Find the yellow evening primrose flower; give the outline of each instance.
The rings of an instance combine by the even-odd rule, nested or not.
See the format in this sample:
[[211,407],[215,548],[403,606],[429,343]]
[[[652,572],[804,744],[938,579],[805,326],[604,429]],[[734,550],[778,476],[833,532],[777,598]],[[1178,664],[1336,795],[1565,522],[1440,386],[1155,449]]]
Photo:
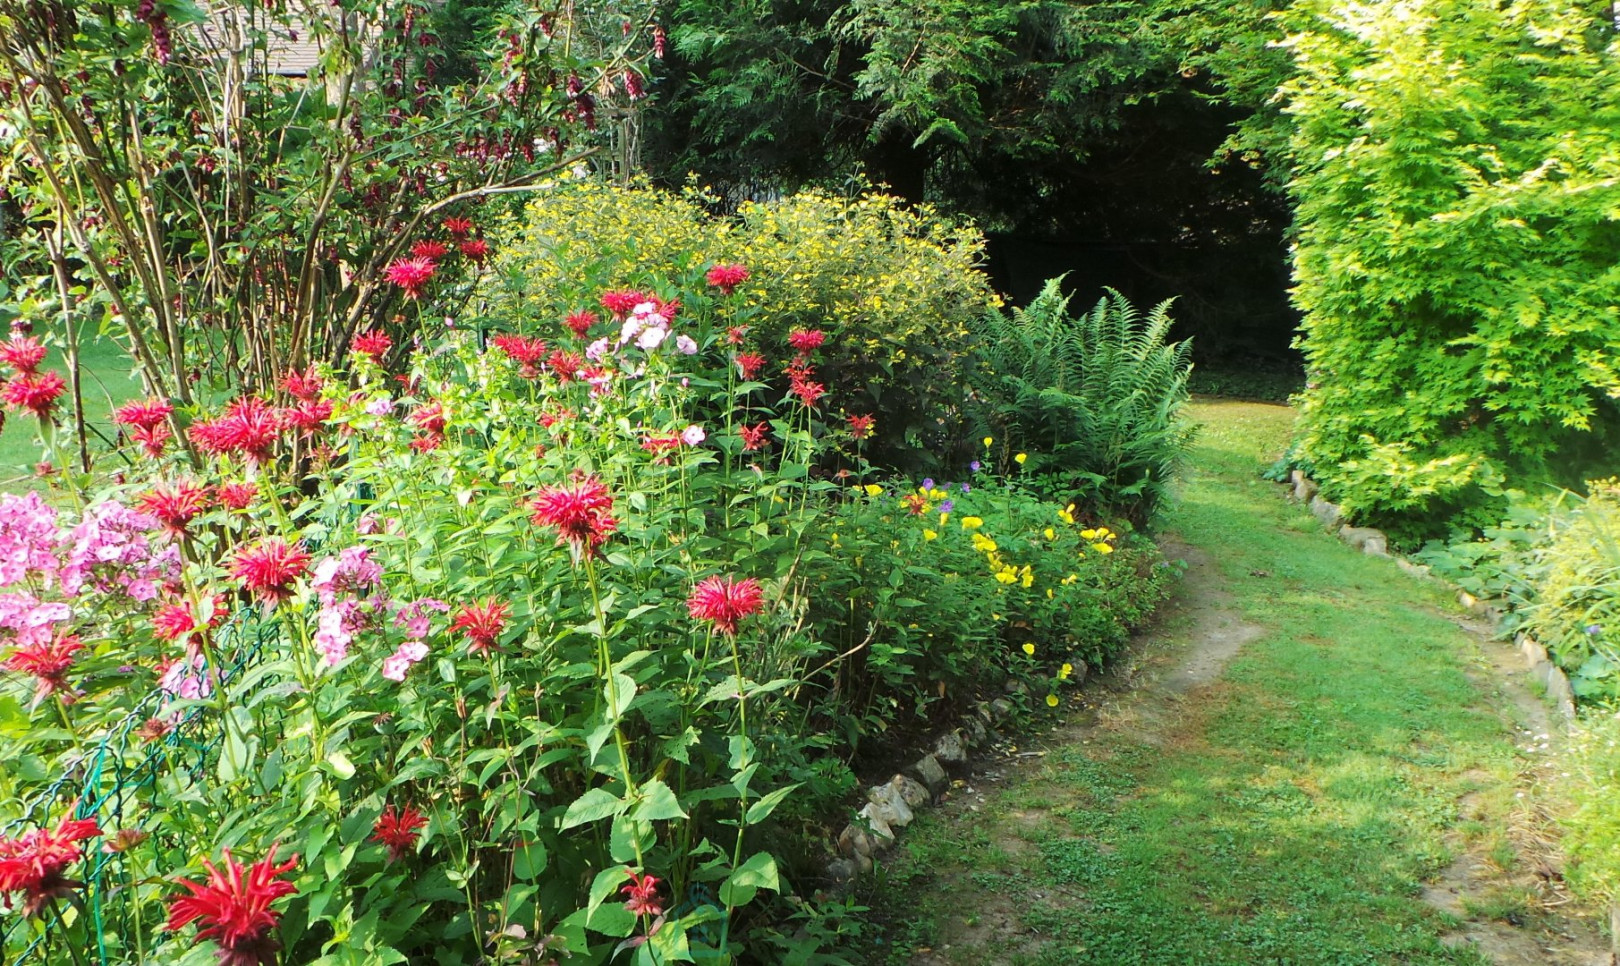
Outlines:
[[983,519],[976,516],[967,516],[961,519],[962,528],[965,530],[975,530],[983,525]]
[[1114,552],[1114,547],[1105,543],[1097,543],[1092,545],[1092,549],[1101,554],[1107,555]]
[[1044,530],[1044,537],[1049,540],[1054,540],[1056,535],[1055,530],[1049,527]]
[[923,534],[925,541],[932,541],[938,537],[938,533],[931,529],[924,529]]
[[1072,573],[1061,581],[1061,585],[1068,586],[1078,581],[1078,574]]
[[1065,662],[1061,667],[1058,674],[1059,680],[1066,680],[1073,674],[1073,665],[1069,663]]
[[1049,600],[1054,598],[1054,590],[1050,587],[1046,589],[1046,595]]
[[1026,462],[1028,457],[1026,453],[1019,453],[1015,455],[1014,459],[1017,464],[1022,465]]
[[1001,571],[995,574],[995,579],[1000,583],[1009,585],[1015,582],[1017,579],[1016,575],[1008,571]]
[[1031,588],[1034,582],[1034,578],[1032,574],[1028,573],[1022,574],[1021,583],[1022,587],[1026,589]]
[[942,512],[940,515],[939,523],[941,527],[945,526],[950,516],[950,512]]
[[935,488],[930,490],[928,495],[935,500],[941,500],[945,498],[947,494],[943,491]]
[[1022,647],[1023,650],[1026,655],[1033,656],[1036,649],[1033,643],[1026,642]]
[[1059,698],[1054,694],[1049,694],[1046,699],[1047,706],[1055,708],[1059,705]]
[[993,437],[987,436],[983,438],[983,444],[985,448],[991,447],[993,443]]
[[1083,529],[1080,533],[1081,538],[1088,541],[1098,539],[1098,531],[1094,529]]
[[881,495],[883,492],[883,488],[876,484],[867,484],[864,488],[867,495],[874,497]]
[[1071,513],[1066,510],[1060,510],[1058,513],[1058,517],[1060,521],[1066,524],[1074,524],[1074,519]]

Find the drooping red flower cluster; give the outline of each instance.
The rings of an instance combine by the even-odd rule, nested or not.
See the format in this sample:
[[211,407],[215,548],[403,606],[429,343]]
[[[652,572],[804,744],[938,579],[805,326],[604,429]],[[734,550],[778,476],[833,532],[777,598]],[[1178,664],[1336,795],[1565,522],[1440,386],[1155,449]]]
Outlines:
[[547,357],[546,365],[557,377],[560,383],[566,384],[572,381],[577,377],[585,362],[584,358],[577,353],[555,350]]
[[624,904],[625,909],[633,915],[640,916],[657,917],[663,914],[663,908],[657,896],[657,887],[660,880],[650,874],[638,875],[631,870],[630,875],[631,881],[619,890],[628,897]]
[[531,504],[533,522],[537,525],[555,528],[559,534],[558,543],[569,542],[576,551],[587,550],[600,553],[599,548],[617,528],[617,519],[611,515],[613,500],[605,485],[595,477],[581,472],[568,485],[543,487]]
[[324,382],[312,365],[304,371],[289,370],[283,377],[279,386],[295,399],[302,401],[312,401],[318,398],[324,386]]
[[765,356],[752,352],[744,352],[736,355],[735,360],[739,370],[741,378],[747,381],[751,381],[755,379],[766,362]]
[[191,521],[207,510],[210,500],[209,488],[190,481],[183,481],[175,484],[159,484],[140,498],[139,510],[157,518],[172,537],[181,538],[186,537]]
[[202,451],[220,455],[236,454],[255,464],[262,463],[270,459],[272,449],[282,432],[282,422],[277,411],[264,400],[256,396],[242,396],[232,401],[217,419],[194,423],[187,432]]
[[737,633],[739,620],[760,612],[763,606],[762,588],[755,578],[738,579],[730,576],[711,576],[698,583],[688,599],[689,614],[695,619],[711,621],[718,632],[733,636]]
[[235,553],[230,571],[232,576],[245,588],[260,598],[274,604],[291,597],[293,583],[307,572],[310,555],[297,544],[290,544],[278,537],[270,537],[240,548]]
[[83,857],[81,841],[102,835],[102,831],[94,819],[63,819],[55,829],[39,828],[14,839],[0,838],[0,893],[4,894],[6,908],[12,908],[14,893],[23,893],[23,916],[34,916],[51,900],[66,897],[83,884],[65,877],[64,871]]
[[870,437],[875,424],[875,416],[868,414],[862,415],[858,414],[848,416],[847,421],[852,438],[856,440],[864,440]]
[[173,602],[163,605],[152,615],[153,633],[161,640],[173,642],[185,640],[189,650],[200,643],[204,627],[216,627],[223,622],[228,612],[228,604],[224,595],[217,595],[212,602],[212,617],[205,625],[191,603],[185,601]]
[[231,510],[245,510],[251,505],[258,492],[258,488],[255,484],[246,482],[220,484],[215,491],[221,505]]
[[436,273],[437,266],[433,259],[414,255],[412,258],[398,260],[388,266],[384,273],[387,280],[403,289],[407,298],[416,299],[420,297],[422,290]]
[[72,664],[74,654],[84,647],[77,635],[63,635],[50,640],[16,647],[3,664],[7,669],[34,676],[36,683],[36,701],[67,690],[66,674]]
[[324,428],[334,411],[333,402],[324,399],[299,400],[295,406],[279,409],[279,416],[284,426],[296,430],[303,436],[311,436]]
[[720,263],[710,268],[706,274],[706,279],[709,285],[720,289],[722,293],[729,296],[734,292],[735,288],[750,277],[750,270],[741,264]]
[[812,330],[796,329],[791,332],[788,340],[791,347],[803,356],[825,345],[825,333],[820,330]]
[[442,223],[443,229],[453,237],[458,239],[467,237],[474,230],[474,224],[470,219],[462,217],[446,217]]
[[281,864],[275,864],[277,847],[273,845],[266,856],[251,866],[242,866],[225,848],[223,869],[203,859],[209,877],[201,883],[184,880],[178,883],[187,893],[171,897],[165,930],[176,931],[194,922],[200,923],[198,938],[212,940],[218,948],[217,957],[221,966],[274,966],[281,945],[272,933],[279,921],[279,913],[270,907],[275,900],[297,892],[295,885],[278,877],[297,866],[297,855]]
[[790,393],[798,398],[807,407],[813,407],[819,399],[826,394],[826,388],[823,384],[813,381],[814,367],[809,364],[805,356],[801,354],[786,366],[786,370],[790,380]]
[[408,806],[399,811],[394,805],[388,805],[375,823],[371,840],[384,844],[389,849],[389,861],[397,861],[413,850],[420,835],[420,830],[427,825],[427,820],[423,814]]
[[743,425],[739,429],[739,433],[744,442],[743,451],[748,452],[762,450],[767,442],[770,428],[767,423],[761,422],[754,426]]
[[115,410],[113,417],[115,423],[131,427],[130,437],[141,446],[146,455],[155,458],[162,456],[168,442],[173,436],[166,422],[174,408],[167,402],[155,399],[131,402]]
[[539,376],[541,363],[546,356],[548,348],[545,342],[538,338],[530,338],[513,334],[502,334],[493,338],[491,342],[509,358],[520,364],[519,374],[524,378],[533,379]]
[[508,605],[490,598],[478,603],[462,605],[449,624],[452,629],[461,631],[467,639],[469,653],[480,653],[497,646],[501,634],[505,628],[510,609]]
[[482,239],[466,239],[459,243],[458,248],[461,254],[474,264],[481,265],[486,261],[491,253],[491,247],[488,242]]
[[436,449],[444,442],[447,423],[447,412],[441,403],[430,402],[417,407],[406,419],[421,433],[410,442],[410,446],[418,452],[425,453]]
[[392,346],[392,341],[385,331],[378,329],[372,329],[355,337],[352,347],[355,352],[369,356],[379,362]]
[[580,339],[586,338],[590,330],[599,320],[596,314],[590,311],[579,311],[567,315],[564,320],[564,324]]

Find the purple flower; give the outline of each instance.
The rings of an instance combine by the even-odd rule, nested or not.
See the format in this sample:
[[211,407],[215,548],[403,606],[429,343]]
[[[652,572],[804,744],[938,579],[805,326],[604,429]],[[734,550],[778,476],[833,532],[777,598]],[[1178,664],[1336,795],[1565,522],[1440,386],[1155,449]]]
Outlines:
[[935,481],[931,478],[925,478],[921,484],[922,488],[926,490],[932,490],[935,485]]
[[939,512],[944,513],[951,513],[954,509],[954,502],[950,499],[945,499],[938,507]]
[[961,491],[963,494],[967,494],[971,492],[971,486],[965,482],[961,484]]
[[1603,629],[1601,625],[1593,623],[1589,625],[1585,628],[1585,632],[1590,636],[1596,636],[1602,633]]
[[980,472],[982,468],[982,462],[975,460],[970,463],[970,470],[975,473]]

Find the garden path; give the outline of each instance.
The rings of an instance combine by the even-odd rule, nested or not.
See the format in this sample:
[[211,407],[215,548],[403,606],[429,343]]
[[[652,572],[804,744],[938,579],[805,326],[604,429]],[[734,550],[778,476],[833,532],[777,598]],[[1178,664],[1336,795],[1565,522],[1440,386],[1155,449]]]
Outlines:
[[1204,428],[1165,536],[1167,556],[1187,561],[1187,574],[1150,635],[1081,694],[1061,724],[1019,745],[1004,745],[951,793],[949,802],[912,825],[883,871],[874,904],[887,932],[869,961],[893,964],[1389,964],[1597,964],[1611,961],[1594,916],[1568,899],[1543,802],[1557,760],[1545,707],[1526,691],[1509,650],[1457,613],[1442,588],[1412,580],[1387,560],[1361,556],[1323,533],[1312,517],[1256,474],[1284,446],[1294,414],[1284,407],[1203,401],[1193,407]]

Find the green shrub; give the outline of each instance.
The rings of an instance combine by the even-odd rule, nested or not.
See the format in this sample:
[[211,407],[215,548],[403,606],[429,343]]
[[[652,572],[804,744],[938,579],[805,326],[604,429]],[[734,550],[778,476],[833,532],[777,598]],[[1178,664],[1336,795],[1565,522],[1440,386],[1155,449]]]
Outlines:
[[1620,86],[1610,32],[1593,20],[1591,5],[1545,0],[1504,4],[1443,0],[1345,6],[1312,0],[1291,11],[1298,76],[1285,90],[1295,122],[1296,303],[1301,310],[1310,384],[1303,398],[1301,432],[1325,493],[1355,518],[1376,520],[1400,542],[1445,533],[1448,523],[1475,528],[1500,518],[1504,484],[1548,480],[1565,484],[1614,471],[1620,378],[1613,363],[1620,332],[1620,273],[1613,258],[1620,187]]
[[976,230],[953,223],[925,206],[907,207],[894,197],[876,194],[850,199],[815,191],[802,192],[771,203],[746,203],[735,218],[713,217],[699,195],[577,181],[559,187],[528,207],[506,233],[511,236],[502,258],[504,284],[491,298],[489,315],[519,319],[557,318],[580,307],[555,301],[571,277],[589,276],[612,288],[652,287],[720,262],[745,264],[752,276],[737,290],[743,298],[729,322],[746,327],[771,361],[761,378],[781,394],[788,335],[795,329],[823,330],[828,340],[821,353],[821,381],[837,391],[846,415],[882,414],[860,454],[872,463],[916,474],[937,473],[971,458],[964,423],[963,362],[971,320],[1000,304],[980,266],[985,240]]
[[1525,610],[1527,628],[1569,674],[1576,696],[1589,699],[1620,700],[1620,483],[1609,481],[1592,484],[1591,495],[1570,512],[1553,517],[1541,572],[1534,576],[1534,598]]
[[978,375],[979,391],[986,400],[993,437],[1002,440],[1001,454],[1028,454],[1027,470],[1043,479],[1043,487],[1090,512],[1139,524],[1147,522],[1159,505],[1193,435],[1194,426],[1183,414],[1190,368],[1190,343],[1166,344],[1169,302],[1159,304],[1144,319],[1121,294],[1110,289],[1089,314],[1070,316],[1068,302],[1055,278],[1026,309],[985,316],[980,328],[982,365]]

